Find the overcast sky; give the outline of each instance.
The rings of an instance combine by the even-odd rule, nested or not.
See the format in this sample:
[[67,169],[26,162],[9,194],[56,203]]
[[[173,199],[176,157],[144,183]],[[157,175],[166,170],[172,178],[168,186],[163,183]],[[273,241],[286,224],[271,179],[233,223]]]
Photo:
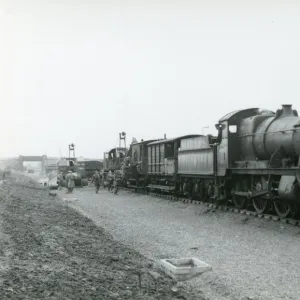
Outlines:
[[1,103],[0,134],[1,141],[0,156],[35,155],[47,154],[51,156],[68,155],[68,143],[75,143],[77,156],[102,158],[103,152],[117,145],[119,132],[126,131],[129,144],[132,138],[143,139],[162,138],[165,132],[170,137],[193,133],[201,133],[203,127],[210,126],[204,133],[214,132],[214,126],[221,117],[231,111],[251,107],[259,107],[275,110],[282,104],[293,104],[294,108],[300,109],[300,5],[288,4],[284,0],[279,6],[278,1],[262,1],[243,4],[239,1],[168,1],[140,0],[136,1],[66,0],[0,0],[0,99]]

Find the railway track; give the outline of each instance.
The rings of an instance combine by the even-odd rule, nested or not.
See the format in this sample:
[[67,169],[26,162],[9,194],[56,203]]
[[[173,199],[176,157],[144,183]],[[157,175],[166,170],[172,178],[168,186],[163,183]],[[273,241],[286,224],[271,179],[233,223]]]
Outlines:
[[234,207],[222,205],[218,205],[210,203],[197,200],[191,200],[186,198],[173,196],[173,195],[162,194],[137,190],[133,188],[128,188],[120,187],[120,189],[127,191],[134,192],[138,193],[152,196],[162,198],[169,200],[180,201],[184,203],[188,203],[205,206],[212,209],[220,211],[229,212],[236,214],[243,214],[253,218],[257,218],[275,222],[281,222],[285,224],[289,224],[295,226],[300,226],[300,220],[291,218],[281,218],[278,216],[271,214],[259,214],[253,210],[245,209],[238,209]]

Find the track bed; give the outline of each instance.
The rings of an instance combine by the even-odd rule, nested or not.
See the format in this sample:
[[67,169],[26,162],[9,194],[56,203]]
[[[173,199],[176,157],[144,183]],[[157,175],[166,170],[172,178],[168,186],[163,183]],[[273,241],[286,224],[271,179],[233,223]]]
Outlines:
[[272,222],[263,218],[255,218],[244,214],[218,210],[208,206],[190,203],[124,191],[120,191],[118,196],[101,189],[97,196],[92,187],[75,190],[78,201],[71,205],[90,217],[110,232],[117,239],[135,249],[151,259],[187,257],[195,257],[204,261],[212,266],[213,271],[202,275],[189,281],[184,284],[191,287],[200,295],[204,295],[212,299],[265,299],[269,300],[286,299],[300,299],[300,293],[298,285],[300,278],[299,270],[300,266],[300,228],[279,222]]

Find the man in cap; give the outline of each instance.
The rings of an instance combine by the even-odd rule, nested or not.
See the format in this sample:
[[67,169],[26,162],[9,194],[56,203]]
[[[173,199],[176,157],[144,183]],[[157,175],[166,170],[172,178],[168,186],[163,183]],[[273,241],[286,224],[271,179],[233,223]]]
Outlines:
[[101,184],[101,178],[99,172],[96,170],[93,176],[92,181],[93,182],[95,186],[95,190],[97,194],[98,194]]
[[66,176],[66,183],[67,189],[67,193],[72,193],[73,190],[75,186],[75,177],[71,170],[70,170]]
[[119,186],[120,180],[122,176],[122,172],[120,171],[118,171],[116,170],[113,177],[114,178],[113,183],[113,193],[116,194],[118,193]]
[[108,191],[112,191],[113,187],[114,176],[113,175],[111,171],[109,171],[107,176],[108,184]]

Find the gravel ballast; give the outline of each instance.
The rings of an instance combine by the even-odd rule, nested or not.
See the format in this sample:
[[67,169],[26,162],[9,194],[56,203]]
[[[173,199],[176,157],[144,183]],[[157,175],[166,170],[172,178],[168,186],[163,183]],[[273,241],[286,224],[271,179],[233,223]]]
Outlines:
[[49,191],[41,189],[25,178],[19,178],[19,180],[0,186],[0,237],[1,241],[0,254],[0,299],[42,299],[57,300],[80,299],[84,300],[101,299],[139,299],[143,300],[162,299],[208,299],[185,289],[174,290],[175,282],[160,272],[151,262],[134,250],[113,239],[110,234],[98,226],[91,220],[58,199],[48,195]]
[[[186,282],[182,285],[192,287],[199,295],[203,294],[212,299],[263,299],[267,300],[288,299],[300,300],[300,227],[254,218],[250,216],[212,210],[203,205],[190,204],[144,195],[124,191],[120,191],[118,195],[114,195],[106,190],[100,190],[99,194],[95,194],[93,187],[85,187],[74,192],[78,200],[70,205],[94,220],[98,224],[110,232],[116,239],[133,248],[150,259],[156,260],[163,258],[195,257],[204,261],[212,266],[213,270]],[[59,191],[59,195],[64,197],[65,191]]]

